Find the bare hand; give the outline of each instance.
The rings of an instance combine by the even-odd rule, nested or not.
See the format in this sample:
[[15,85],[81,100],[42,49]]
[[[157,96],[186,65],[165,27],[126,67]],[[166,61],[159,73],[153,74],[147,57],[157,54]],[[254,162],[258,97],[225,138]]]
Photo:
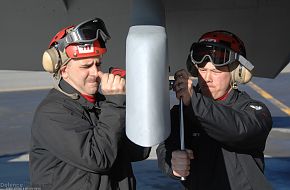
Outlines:
[[186,149],[185,151],[177,150],[172,152],[172,157],[171,162],[172,166],[173,174],[178,177],[185,177],[189,175],[190,173],[190,160],[194,158],[192,150]]
[[190,106],[191,98],[191,97],[193,93],[193,87],[192,85],[193,83],[189,76],[191,75],[184,70],[180,70],[176,72],[174,78],[175,78],[175,82],[173,88],[173,89],[176,93],[176,97],[179,99],[182,98],[184,105],[188,106],[189,104]]
[[107,95],[125,94],[126,91],[125,86],[126,82],[124,78],[122,78],[118,75],[117,75],[106,73],[99,72],[99,76],[101,79],[101,88],[102,94]]

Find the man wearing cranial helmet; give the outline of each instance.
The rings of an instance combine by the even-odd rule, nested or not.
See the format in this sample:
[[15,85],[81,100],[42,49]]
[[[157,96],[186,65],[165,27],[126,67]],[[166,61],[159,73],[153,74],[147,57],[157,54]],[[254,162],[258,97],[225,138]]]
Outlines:
[[[175,80],[174,89],[177,98],[183,100],[185,150],[180,150],[179,106],[174,106],[171,111],[171,134],[169,138],[158,146],[157,151],[159,166],[164,173],[175,179],[180,179],[185,189],[198,190],[211,190],[215,189],[230,190],[243,190],[247,189],[251,190],[272,189],[264,175],[264,150],[267,137],[272,127],[272,120],[270,112],[264,104],[251,98],[246,92],[238,90],[238,85],[249,82],[252,76],[252,71],[254,67],[246,58],[246,52],[243,42],[235,35],[227,31],[214,31],[203,34],[197,42],[192,44],[187,62],[187,67],[191,76],[184,70],[180,70],[175,73]],[[193,76],[198,78],[198,84],[194,87],[191,78]]]
[[96,18],[81,23],[78,25],[65,28],[56,34],[49,45],[49,49],[43,53],[43,66],[45,70],[53,74],[55,84],[36,110],[32,126],[30,160],[30,178],[32,187],[44,189],[104,189],[119,190],[136,189],[136,181],[132,169],[131,162],[145,159],[149,156],[150,148],[139,147],[126,138],[125,131],[125,79],[120,76],[109,73],[104,73],[101,69],[102,54],[106,53],[106,42],[110,37],[102,20]]

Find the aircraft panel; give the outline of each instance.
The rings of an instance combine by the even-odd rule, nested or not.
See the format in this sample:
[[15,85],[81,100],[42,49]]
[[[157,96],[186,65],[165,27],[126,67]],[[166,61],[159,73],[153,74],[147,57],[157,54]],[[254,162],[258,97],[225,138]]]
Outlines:
[[[247,0],[241,1],[223,0],[219,1],[209,0],[187,0],[173,1],[165,0],[166,20],[166,26],[168,42],[168,53],[171,75],[178,69],[185,68],[185,62],[191,43],[197,40],[200,35],[210,30],[224,29],[235,33],[242,38],[245,43],[247,51],[248,59],[256,66],[254,75],[260,77],[274,78],[289,62],[290,56],[290,27],[289,23],[290,13],[290,1],[282,0],[273,1],[265,0]],[[114,66],[125,68],[126,37],[130,26],[131,0],[123,0],[121,1],[113,0],[29,0],[21,1],[13,0],[1,0],[0,17],[1,28],[0,33],[2,41],[1,54],[2,60],[0,66],[0,70],[42,70],[41,61],[42,54],[54,34],[64,27],[94,17],[100,17],[105,21],[112,38],[107,44],[108,52],[105,56],[103,65],[104,69]]]

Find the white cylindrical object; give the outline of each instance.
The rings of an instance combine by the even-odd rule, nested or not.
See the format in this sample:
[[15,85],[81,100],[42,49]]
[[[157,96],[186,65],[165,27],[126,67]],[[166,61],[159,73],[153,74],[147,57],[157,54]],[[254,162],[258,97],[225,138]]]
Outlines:
[[165,140],[170,135],[170,112],[169,89],[168,73],[167,52],[167,41],[165,28],[161,26],[143,25],[138,25],[136,26],[131,26],[127,37],[126,48],[126,133],[129,139],[140,146],[149,147],[153,146]]

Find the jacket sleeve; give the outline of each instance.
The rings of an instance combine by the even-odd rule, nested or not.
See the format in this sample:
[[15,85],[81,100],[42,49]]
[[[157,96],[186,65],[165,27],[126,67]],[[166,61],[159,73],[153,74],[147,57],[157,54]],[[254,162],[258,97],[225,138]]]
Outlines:
[[90,172],[107,172],[112,166],[117,156],[119,142],[123,134],[125,122],[125,95],[113,95],[106,98],[107,99],[102,105],[98,123],[94,126],[90,125],[89,121],[84,118],[82,113],[64,106],[62,102],[58,101],[50,102],[46,105],[40,107],[37,111],[32,130],[32,135],[48,150],[58,158],[74,166]]
[[126,137],[125,138],[125,142],[124,147],[126,148],[127,156],[131,157],[130,158],[130,161],[134,162],[144,160],[148,158],[151,150],[151,147],[143,147],[136,144],[131,141]]
[[264,150],[266,139],[272,127],[272,120],[271,115],[269,111],[265,105],[260,102],[248,98],[239,102],[237,101],[233,104],[240,104],[238,105],[229,105],[231,106],[224,105],[206,97],[205,97],[198,93],[194,93],[192,99],[192,107],[194,114],[197,118],[200,123],[202,128],[209,136],[218,141],[222,143],[230,148],[241,150],[250,150],[257,149]]

